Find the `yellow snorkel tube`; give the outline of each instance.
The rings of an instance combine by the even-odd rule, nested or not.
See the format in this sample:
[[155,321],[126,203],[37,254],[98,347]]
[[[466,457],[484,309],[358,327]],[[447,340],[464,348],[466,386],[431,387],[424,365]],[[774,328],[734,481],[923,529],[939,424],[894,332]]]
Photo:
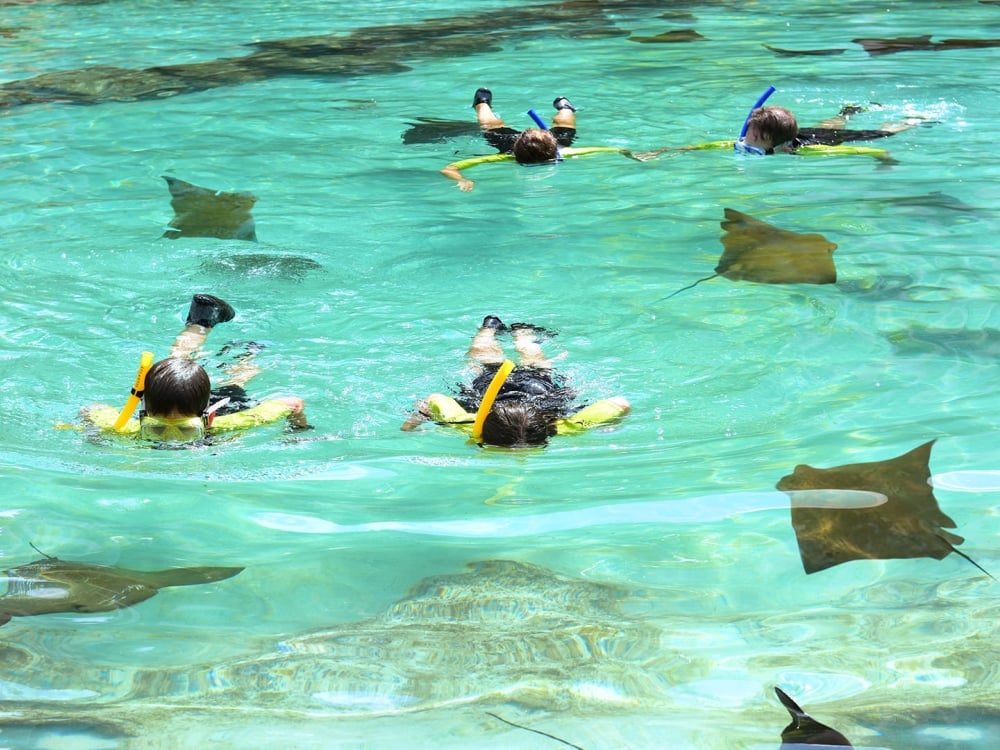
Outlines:
[[504,360],[488,385],[476,414],[472,431],[472,438],[477,441],[481,438],[484,423],[502,386],[515,366],[511,360]]
[[143,394],[146,375],[153,363],[153,353],[149,352],[143,352],[137,374],[136,379],[126,403],[119,414],[113,426],[114,431],[121,431],[131,417],[142,398]]

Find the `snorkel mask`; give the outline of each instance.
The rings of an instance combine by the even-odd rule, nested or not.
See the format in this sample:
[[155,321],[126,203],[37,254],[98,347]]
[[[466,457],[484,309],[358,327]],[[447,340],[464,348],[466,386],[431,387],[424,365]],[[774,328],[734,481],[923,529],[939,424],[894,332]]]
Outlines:
[[195,442],[204,438],[207,430],[205,417],[192,417],[170,418],[150,416],[141,411],[140,416],[140,435],[142,439],[157,442]]
[[140,411],[140,438],[159,443],[189,443],[201,441],[206,437],[208,429],[212,424],[217,410],[229,403],[231,399],[227,397],[218,401],[210,406],[201,417],[185,417],[171,418],[150,416],[144,411]]

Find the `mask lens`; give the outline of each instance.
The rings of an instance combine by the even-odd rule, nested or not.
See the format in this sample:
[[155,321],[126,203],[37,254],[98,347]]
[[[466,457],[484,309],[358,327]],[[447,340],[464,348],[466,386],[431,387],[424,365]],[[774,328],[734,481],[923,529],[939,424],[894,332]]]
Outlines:
[[205,430],[203,420],[197,417],[173,419],[144,416],[140,423],[140,433],[143,438],[157,442],[194,442],[204,437]]

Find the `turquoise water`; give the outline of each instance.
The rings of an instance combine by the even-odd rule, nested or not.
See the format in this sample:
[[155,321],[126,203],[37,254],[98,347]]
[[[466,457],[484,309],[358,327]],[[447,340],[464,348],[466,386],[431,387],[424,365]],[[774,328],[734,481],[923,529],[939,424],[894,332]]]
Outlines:
[[[2,5],[3,84],[98,64],[136,69],[246,57],[255,41],[358,32],[366,44],[332,72],[284,74],[173,95],[124,96],[87,106],[51,100],[4,108],[0,122],[3,388],[1,560],[7,569],[39,557],[29,544],[59,558],[143,570],[189,565],[246,565],[238,577],[210,585],[167,589],[135,607],[104,613],[16,618],[4,626],[3,743],[13,747],[549,747],[554,741],[500,723],[486,710],[593,750],[601,748],[774,748],[788,717],[770,689],[779,684],[815,716],[865,747],[987,748],[1000,743],[996,679],[997,585],[960,558],[858,561],[805,576],[779,480],[801,463],[822,467],[894,458],[931,439],[935,495],[966,541],[962,549],[995,575],[999,569],[995,373],[1000,334],[996,273],[995,76],[1000,48],[912,51],[872,58],[851,40],[860,37],[1000,38],[996,6],[957,2],[878,3],[857,0],[823,10],[779,3],[597,3],[529,14],[517,3],[319,3]],[[122,402],[143,349],[164,356],[196,290],[224,296],[238,316],[211,334],[206,363],[231,340],[264,343],[254,396],[301,395],[316,430],[290,435],[269,427],[209,449],[165,452],[91,442],[79,430],[56,430],[91,402]],[[741,159],[721,150],[668,153],[645,163],[607,155],[536,169],[481,165],[468,195],[436,172],[451,160],[487,152],[476,135],[405,145],[401,137],[418,116],[470,121],[473,90],[489,84],[497,111],[516,127],[564,93],[579,107],[579,145],[615,145],[638,151],[730,138],[768,83],[805,126],[833,115],[846,103],[871,104],[852,127],[918,117],[926,123],[883,142],[898,162],[888,166],[867,157]],[[463,354],[483,315],[535,322],[560,333],[546,345],[586,400],[624,394],[634,409],[621,424],[566,438],[530,454],[473,448],[446,427],[398,430],[415,400],[467,378]],[[836,244],[837,285],[766,285],[715,278],[662,303],[655,300],[712,272],[722,250],[719,224],[726,206],[795,232],[819,232]],[[258,241],[159,238],[172,215],[164,173],[215,189],[253,192]],[[646,45],[628,39],[691,27],[703,41]],[[761,45],[797,50],[842,48],[842,55],[779,57]],[[447,28],[420,19],[469,17]]]

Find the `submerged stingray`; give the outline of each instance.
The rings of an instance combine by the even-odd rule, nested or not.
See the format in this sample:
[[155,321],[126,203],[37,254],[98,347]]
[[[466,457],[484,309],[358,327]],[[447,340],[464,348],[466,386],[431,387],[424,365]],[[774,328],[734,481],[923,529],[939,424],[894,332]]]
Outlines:
[[931,42],[931,35],[921,35],[912,37],[882,38],[859,38],[851,41],[862,46],[871,56],[875,56],[913,50],[926,50],[975,49],[996,47],[1000,46],[1000,39],[946,39],[939,42]]
[[776,47],[765,44],[763,46],[770,51],[780,56],[822,56],[839,55],[846,51],[844,48],[831,48],[807,50],[793,50]]
[[[931,440],[905,454],[889,460],[852,464],[823,469],[801,464],[777,483],[777,489],[787,492],[792,499],[791,520],[796,536],[804,569],[807,575],[851,560],[866,559],[902,559],[928,557],[940,560],[952,552],[959,554],[985,573],[991,575],[954,546],[963,543],[965,539],[942,529],[956,527],[955,522],[940,510],[930,483],[929,457],[935,441]],[[824,507],[803,507],[796,503],[796,491],[815,490],[861,490],[885,495],[886,503],[874,507],[852,508]]]
[[725,232],[721,239],[724,250],[713,275],[701,279],[661,299],[668,299],[702,282],[721,276],[733,280],[745,280],[759,283],[780,284],[806,283],[813,284],[827,284],[836,282],[837,277],[832,255],[838,246],[817,233],[802,234],[779,228],[730,208],[724,208],[725,218],[721,225]]
[[201,187],[170,176],[163,175],[172,196],[171,203],[175,214],[163,236],[173,239],[183,236],[194,237],[208,237],[256,241],[254,221],[250,212],[258,198],[248,192],[222,192]]
[[408,145],[417,144],[438,143],[454,137],[470,137],[480,135],[482,130],[478,123],[465,120],[450,120],[420,117],[415,117],[416,122],[408,123],[409,128],[401,135],[403,143]]
[[1000,330],[989,328],[974,329],[960,328],[951,329],[913,325],[908,327],[885,332],[884,336],[893,346],[896,354],[903,355],[928,354],[948,355],[961,359],[995,361],[1000,357]]
[[308,272],[322,269],[322,265],[307,256],[260,253],[244,254],[220,256],[203,262],[201,266],[204,270],[216,272],[230,272],[246,277],[262,276],[290,280],[302,280]]
[[[665,646],[661,630],[624,609],[639,594],[614,585],[562,575],[542,567],[513,561],[491,560],[469,564],[466,571],[424,578],[400,599],[370,617],[283,639],[249,655],[173,670],[156,669],[130,673],[127,679],[111,682],[79,662],[61,675],[60,688],[101,691],[102,710],[117,702],[127,726],[134,727],[143,707],[159,716],[165,706],[183,706],[185,711],[200,709],[252,711],[337,714],[398,713],[497,700],[550,710],[605,700],[604,693],[617,695],[619,701],[640,704],[661,696],[665,685],[703,676],[703,660]],[[39,679],[50,680],[52,665],[39,666]],[[66,716],[67,700],[52,707]],[[95,697],[80,709],[91,713]],[[601,695],[593,695],[593,685],[601,685]]]
[[6,624],[12,618],[56,613],[79,612],[87,613],[111,611],[135,605],[155,595],[160,588],[208,583],[230,578],[242,571],[243,567],[205,567],[179,568],[156,571],[138,571],[80,562],[64,561],[52,556],[4,571],[8,592],[0,597],[0,625]]
[[682,30],[674,30],[651,36],[637,36],[629,37],[629,41],[644,43],[676,43],[707,40],[705,37],[693,29],[684,29]]
[[801,747],[810,746],[854,747],[851,743],[843,734],[832,728],[820,723],[804,712],[800,706],[780,688],[774,687],[775,693],[791,716],[791,722],[781,733],[782,744],[780,750],[794,750]]

